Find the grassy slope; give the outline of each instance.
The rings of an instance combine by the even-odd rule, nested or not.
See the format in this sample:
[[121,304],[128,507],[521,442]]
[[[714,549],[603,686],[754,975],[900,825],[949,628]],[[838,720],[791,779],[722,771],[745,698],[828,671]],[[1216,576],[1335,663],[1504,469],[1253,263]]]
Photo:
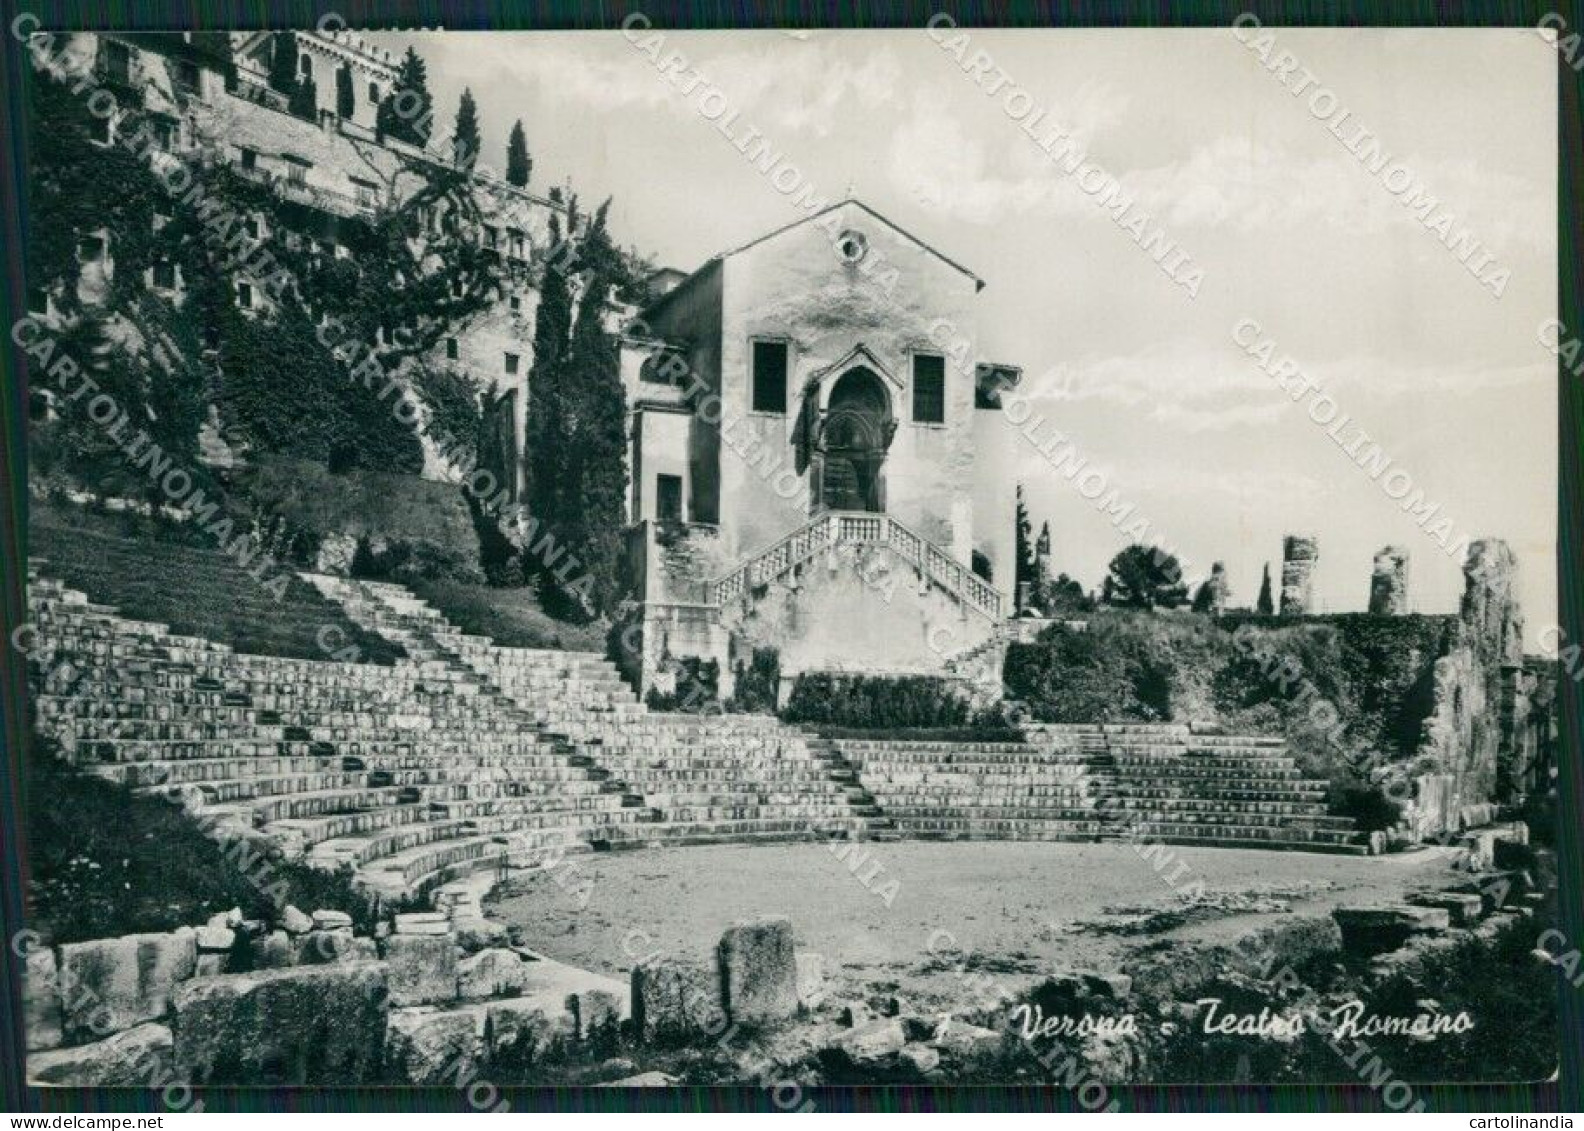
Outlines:
[[176,805],[78,771],[59,758],[49,743],[36,738],[26,761],[24,865],[28,881],[27,926],[54,944],[140,932],[168,931],[184,925],[198,925],[217,912],[240,907],[248,917],[274,920],[287,902],[308,913],[321,908],[345,910],[364,928],[372,926],[373,908],[368,899],[352,889],[348,876],[285,863],[250,861],[233,846],[222,848]]

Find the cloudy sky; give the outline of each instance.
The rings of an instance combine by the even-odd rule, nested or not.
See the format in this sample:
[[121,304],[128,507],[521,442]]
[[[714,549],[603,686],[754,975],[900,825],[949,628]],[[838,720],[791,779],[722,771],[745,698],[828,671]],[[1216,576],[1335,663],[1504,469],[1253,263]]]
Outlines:
[[[666,51],[677,50],[829,198],[851,192],[982,277],[982,352],[1023,369],[1038,409],[1064,430],[1195,567],[1224,560],[1236,603],[1253,603],[1263,562],[1279,565],[1281,535],[1304,530],[1320,537],[1319,602],[1330,611],[1364,607],[1373,552],[1391,542],[1411,549],[1413,607],[1428,612],[1452,610],[1462,587],[1458,565],[1231,341],[1233,324],[1251,317],[1316,379],[1466,535],[1506,537],[1520,557],[1530,640],[1555,618],[1555,361],[1537,342],[1537,325],[1555,312],[1555,67],[1553,51],[1531,31],[1520,30],[1282,31],[1277,38],[1336,98],[1512,275],[1498,300],[1237,38],[1223,30],[974,32],[972,37],[1051,120],[1072,132],[1205,273],[1196,299],[1170,279],[924,32],[667,33]],[[465,84],[479,97],[487,163],[500,168],[512,119],[523,119],[534,158],[534,187],[569,182],[590,205],[610,194],[616,238],[683,270],[804,214],[765,180],[651,61],[614,33],[450,33],[381,39],[423,53],[446,124]],[[1056,566],[1093,587],[1125,538],[1029,445],[1013,444],[1036,523],[1050,521]]]

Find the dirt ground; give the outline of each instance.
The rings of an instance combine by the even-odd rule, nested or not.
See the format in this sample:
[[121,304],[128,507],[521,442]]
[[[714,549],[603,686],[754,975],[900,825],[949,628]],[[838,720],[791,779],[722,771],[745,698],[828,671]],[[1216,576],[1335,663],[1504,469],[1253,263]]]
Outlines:
[[703,956],[732,921],[765,914],[790,917],[800,946],[822,954],[831,992],[848,996],[894,990],[915,1001],[952,1009],[964,994],[956,951],[972,955],[968,968],[986,972],[1015,991],[1066,965],[1115,970],[1128,950],[1165,939],[1230,940],[1288,913],[1324,911],[1338,904],[1397,900],[1407,891],[1451,885],[1450,852],[1434,849],[1382,857],[1354,857],[1231,849],[1168,848],[1155,858],[1128,844],[879,842],[858,846],[871,856],[854,871],[825,844],[686,847],[572,856],[547,871],[516,875],[491,900],[491,915],[517,926],[524,944],[564,962],[625,978],[637,958],[655,951]]

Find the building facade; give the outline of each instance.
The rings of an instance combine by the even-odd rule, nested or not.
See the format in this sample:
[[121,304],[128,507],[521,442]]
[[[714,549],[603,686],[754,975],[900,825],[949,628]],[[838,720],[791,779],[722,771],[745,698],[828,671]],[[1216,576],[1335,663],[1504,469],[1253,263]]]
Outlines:
[[727,676],[755,646],[776,645],[784,675],[811,670],[946,671],[950,660],[985,640],[1005,613],[1009,597],[992,579],[999,565],[1011,579],[1012,494],[983,507],[977,419],[1018,372],[949,350],[948,341],[978,341],[976,313],[982,280],[858,200],[847,200],[719,256],[678,281],[630,324],[623,365],[632,415],[630,564],[645,611],[644,682],[662,681],[669,661],[690,656],[717,661]]

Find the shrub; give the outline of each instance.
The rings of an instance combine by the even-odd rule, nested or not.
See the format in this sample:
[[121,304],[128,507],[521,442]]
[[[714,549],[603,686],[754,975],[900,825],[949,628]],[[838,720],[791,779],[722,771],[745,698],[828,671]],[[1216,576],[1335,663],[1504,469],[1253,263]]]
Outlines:
[[676,678],[673,691],[665,694],[652,687],[645,698],[646,706],[658,711],[705,714],[718,713],[722,710],[719,698],[719,663],[713,659],[705,660],[695,657],[674,658],[671,663]]
[[1045,722],[1084,723],[1163,720],[1171,717],[1172,704],[1171,667],[1139,632],[1125,631],[1126,623],[1114,618],[1096,618],[1087,630],[1075,630],[1063,625],[1050,625],[1035,644],[1013,644],[1008,651],[1003,677],[1009,696],[1023,703],[1034,719]]
[[779,651],[772,647],[753,649],[750,661],[745,665],[739,663],[735,669],[734,695],[727,705],[728,710],[741,713],[772,713],[776,710],[780,679]]
[[966,726],[973,721],[975,712],[946,679],[927,676],[888,677],[826,673],[805,673],[798,675],[782,717],[793,722],[861,728],[933,728]]

